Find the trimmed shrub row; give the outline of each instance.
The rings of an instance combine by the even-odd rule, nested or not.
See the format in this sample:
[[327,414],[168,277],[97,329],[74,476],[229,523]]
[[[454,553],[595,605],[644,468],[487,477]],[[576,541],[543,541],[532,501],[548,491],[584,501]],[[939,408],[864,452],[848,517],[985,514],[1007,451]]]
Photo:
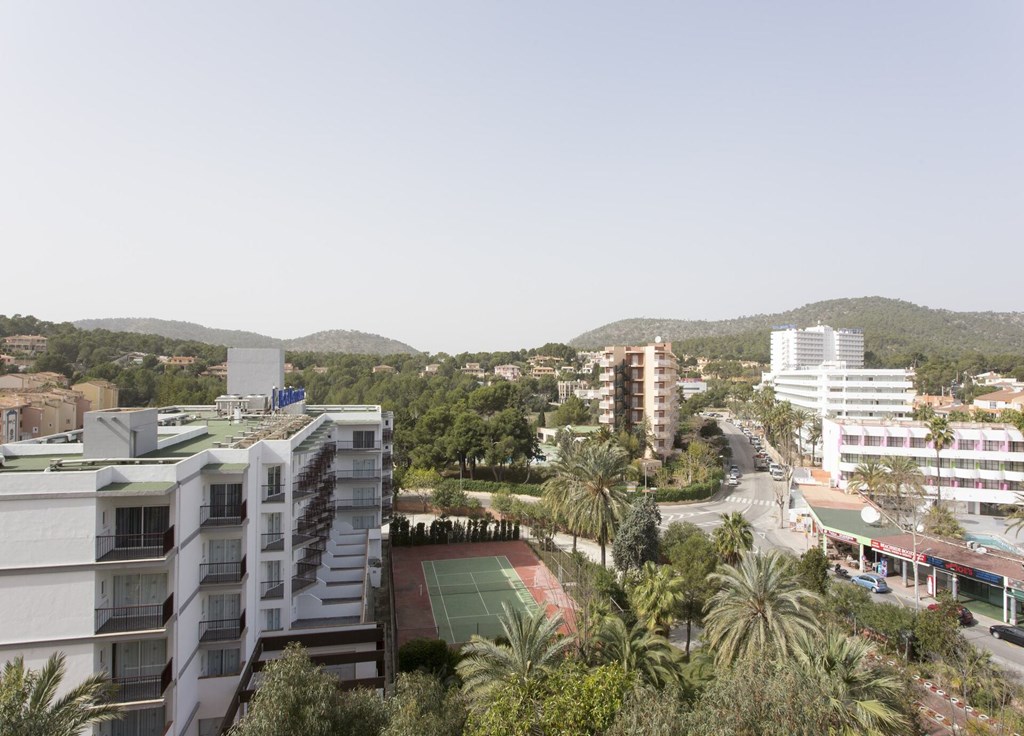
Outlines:
[[[524,484],[464,479],[460,482],[463,490],[469,491],[495,493],[506,492],[514,494],[541,497],[543,493],[542,485],[537,484]],[[454,487],[459,487],[460,479],[445,479],[437,484],[437,488]]]
[[438,544],[486,542],[493,541],[514,541],[520,539],[520,526],[518,521],[494,520],[489,516],[479,519],[469,519],[465,522],[446,518],[435,519],[429,526],[422,522],[412,526],[407,517],[397,516],[391,521],[391,543],[395,546],[417,546]]
[[721,478],[713,478],[707,481],[690,485],[680,489],[662,488],[656,491],[655,497],[657,502],[671,502],[701,500],[711,497],[720,487]]

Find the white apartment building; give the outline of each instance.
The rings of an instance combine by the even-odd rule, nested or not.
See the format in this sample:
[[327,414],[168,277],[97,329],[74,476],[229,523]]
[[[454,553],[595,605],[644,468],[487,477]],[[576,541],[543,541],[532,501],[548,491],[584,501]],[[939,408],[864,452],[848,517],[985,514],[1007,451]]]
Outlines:
[[772,374],[819,365],[828,362],[840,362],[851,368],[864,368],[864,336],[862,330],[850,328],[834,329],[828,326],[820,325],[804,329],[793,326],[783,327],[772,331],[770,349],[771,364],[770,369]]
[[180,407],[190,420],[177,426],[159,426],[157,409],[114,409],[87,413],[81,443],[4,443],[0,479],[0,662],[21,655],[36,669],[56,650],[67,654],[66,687],[95,672],[106,672],[116,681],[127,716],[95,730],[105,736],[210,736],[219,733],[243,712],[259,676],[252,673],[293,639],[306,643],[341,677],[375,689],[384,687],[383,627],[373,621],[372,588],[380,583],[381,523],[390,515],[392,415],[376,406],[307,407],[306,413],[219,418],[213,407]]
[[706,392],[708,388],[706,381],[692,378],[679,379],[677,383],[678,388],[682,395],[683,400],[687,400],[695,395]]
[[1024,491],[1024,434],[1011,424],[950,423],[955,438],[951,445],[940,452],[941,475],[936,486],[938,464],[934,447],[926,438],[930,431],[925,422],[840,419],[825,419],[822,428],[822,468],[829,473],[835,485],[845,489],[850,476],[860,463],[881,462],[894,456],[912,457],[925,475],[927,496],[934,500],[940,487],[944,501],[954,501],[969,514],[1000,514],[1000,505],[1017,503],[1016,493]]
[[806,409],[822,417],[879,418],[903,418],[912,416],[916,393],[913,382],[914,374],[912,370],[847,368],[842,364],[824,364],[813,367],[784,371],[770,376],[777,401],[788,401],[795,407]]
[[655,455],[665,457],[671,454],[678,425],[678,395],[677,390],[678,362],[671,349],[671,344],[659,341],[646,346],[629,346],[607,347],[602,354],[599,397],[600,423],[614,428],[623,427],[629,430],[647,420],[652,435]]

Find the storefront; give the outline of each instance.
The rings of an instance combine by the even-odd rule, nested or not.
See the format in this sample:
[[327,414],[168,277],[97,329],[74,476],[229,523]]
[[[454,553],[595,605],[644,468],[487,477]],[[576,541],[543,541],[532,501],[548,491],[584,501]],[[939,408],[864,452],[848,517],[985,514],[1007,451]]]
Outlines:
[[983,602],[1004,609],[1005,594],[1004,577],[994,573],[928,555],[925,560],[934,570],[934,579],[933,585],[936,592],[944,590],[949,592],[957,599],[966,598]]
[[921,568],[919,564],[927,562],[926,556],[922,553],[896,545],[873,539],[870,543],[872,554],[871,567],[873,571],[883,576],[894,575],[901,576],[904,586],[913,585],[915,581],[913,559],[918,561],[918,585],[923,581],[927,571]]
[[[820,528],[820,535],[822,540],[823,550],[832,560],[845,562],[848,567],[853,567],[862,572],[867,569],[860,565],[864,557],[865,549],[870,546],[871,540],[866,538],[826,528]],[[835,553],[830,555],[830,546]]]

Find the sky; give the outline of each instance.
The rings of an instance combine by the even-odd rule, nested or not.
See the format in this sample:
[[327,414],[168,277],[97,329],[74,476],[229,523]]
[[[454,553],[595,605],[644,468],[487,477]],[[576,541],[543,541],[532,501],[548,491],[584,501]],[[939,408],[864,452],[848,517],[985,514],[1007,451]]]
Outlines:
[[780,311],[823,299],[878,295],[959,311],[1022,311],[1024,236],[1024,4],[1016,0],[626,2],[595,0],[299,2],[0,2],[0,314],[31,314],[53,322],[102,317],[158,317],[289,338],[333,328],[382,334],[429,352],[505,350],[565,341],[608,322],[634,317],[717,319]]

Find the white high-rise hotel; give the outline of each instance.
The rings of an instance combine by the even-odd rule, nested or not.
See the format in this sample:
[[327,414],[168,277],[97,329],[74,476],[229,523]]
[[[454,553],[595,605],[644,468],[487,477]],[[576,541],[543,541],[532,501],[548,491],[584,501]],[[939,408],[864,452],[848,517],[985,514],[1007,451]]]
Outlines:
[[764,382],[773,385],[777,400],[811,411],[821,417],[884,418],[902,418],[912,415],[914,395],[913,371],[901,369],[864,369],[864,332],[856,329],[837,329],[820,325],[805,330],[787,326],[771,333],[771,373],[764,375]]
[[[234,409],[228,417],[211,407],[107,410],[87,413],[82,443],[47,444],[37,441],[1,445],[4,461],[0,471],[0,663],[20,654],[36,669],[56,650],[67,654],[67,686],[94,672],[107,672],[118,685],[127,716],[98,730],[106,736],[213,736],[243,711],[256,683],[251,673],[292,639],[306,642],[340,677],[373,688],[383,688],[383,629],[373,619],[372,588],[380,583],[381,523],[390,514],[392,417],[377,406],[307,407],[300,401],[279,411],[247,415]],[[258,364],[241,371],[259,377]],[[248,395],[250,406],[267,396]],[[265,380],[278,380],[273,365]]]

